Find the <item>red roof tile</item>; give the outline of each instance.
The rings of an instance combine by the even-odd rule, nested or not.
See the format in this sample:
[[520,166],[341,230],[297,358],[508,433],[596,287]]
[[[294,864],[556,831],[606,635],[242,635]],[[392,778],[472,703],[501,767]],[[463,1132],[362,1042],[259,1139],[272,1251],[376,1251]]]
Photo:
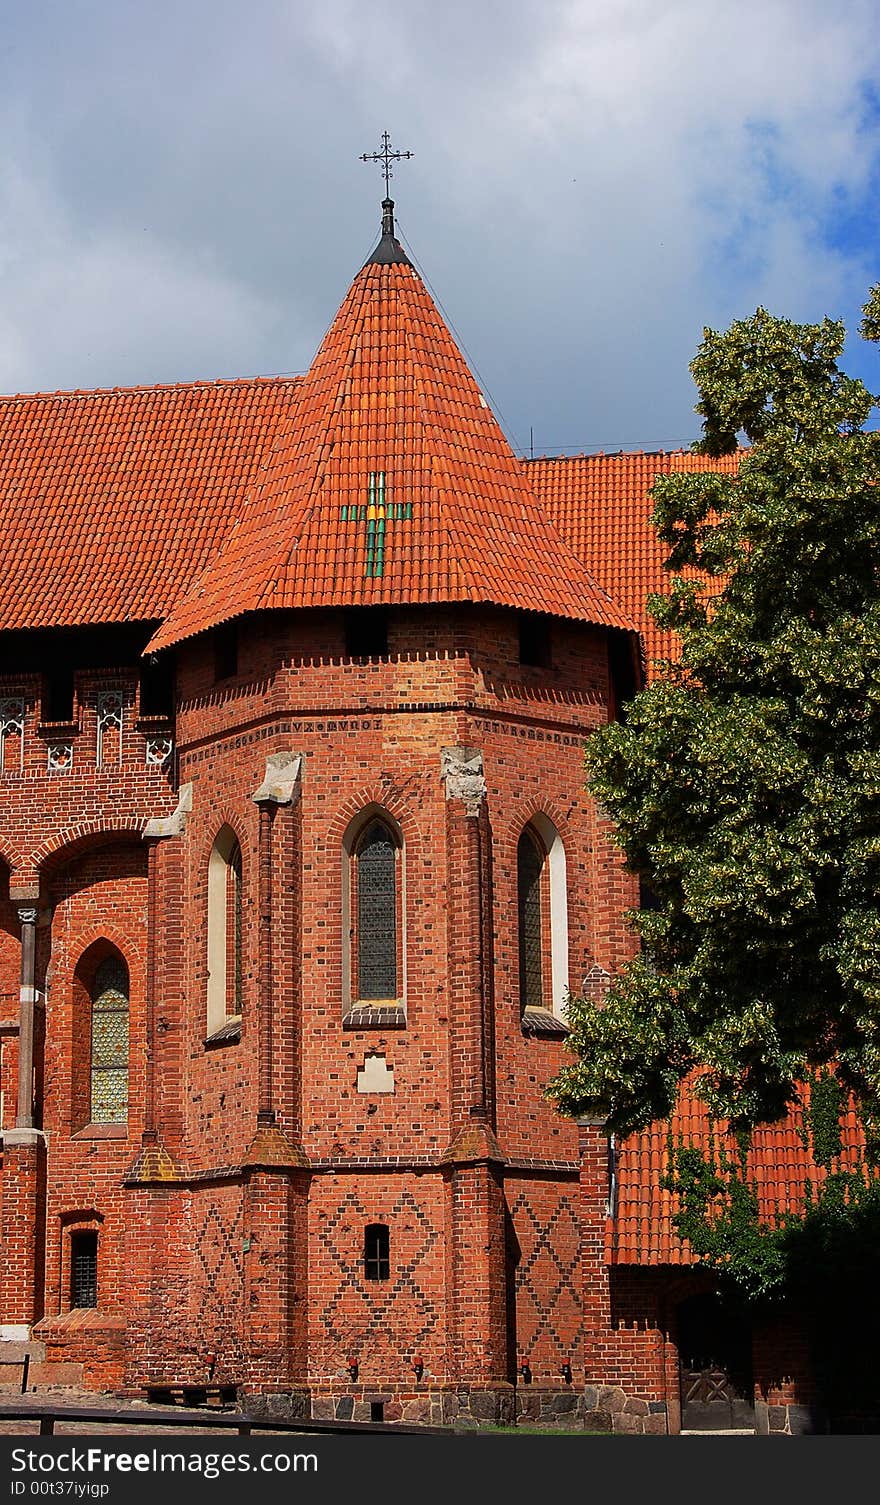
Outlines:
[[300,388],[295,418],[281,426],[261,484],[253,489],[234,529],[192,592],[176,606],[150,646],[163,648],[245,612],[275,608],[439,602],[486,602],[623,628],[633,624],[560,538],[532,490],[455,343],[417,273],[406,260],[370,261],[358,274]]
[[[668,592],[669,576],[662,565],[666,552],[649,521],[654,507],[649,493],[656,476],[689,471],[736,474],[738,455],[716,461],[684,452],[545,459],[524,462],[525,473],[559,531],[605,589],[637,623],[644,636],[649,673],[653,659],[677,657],[677,642],[673,634],[660,632],[644,608],[647,594]],[[714,1135],[705,1107],[685,1089],[674,1117],[622,1142],[617,1155],[617,1216],[608,1226],[607,1256],[613,1263],[688,1264],[694,1260],[690,1249],[677,1237],[672,1220],[678,1204],[662,1182],[668,1168],[669,1138],[707,1148]],[[802,1108],[777,1124],[756,1130],[747,1168],[758,1190],[761,1217],[770,1220],[775,1213],[802,1207],[806,1184],[820,1185],[826,1173],[815,1166],[804,1145]],[[850,1111],[844,1125],[845,1163],[863,1143],[855,1115]],[[734,1146],[721,1134],[728,1151]]]
[[42,394],[0,398],[0,536],[4,540],[0,584],[0,630],[162,619],[203,568],[227,530],[279,424],[294,409],[298,379],[256,379],[84,392]]
[[667,552],[650,523],[654,503],[649,494],[656,476],[671,473],[713,471],[735,475],[739,459],[736,455],[718,461],[683,451],[540,459],[524,462],[525,473],[552,521],[573,551],[643,633],[649,675],[653,660],[678,656],[675,635],[660,631],[645,610],[648,593],[668,593],[670,578],[663,566]]
[[[679,1203],[662,1183],[669,1166],[669,1140],[705,1149],[722,1144],[731,1156],[735,1153],[732,1141],[711,1124],[705,1105],[685,1091],[670,1123],[654,1123],[649,1130],[622,1141],[617,1154],[617,1214],[608,1225],[606,1256],[614,1264],[690,1264],[695,1257],[675,1231],[672,1219]],[[816,1166],[806,1148],[804,1136],[804,1105],[777,1123],[756,1129],[747,1162],[747,1174],[757,1189],[760,1218],[769,1222],[778,1213],[802,1208],[806,1184],[816,1187],[824,1182],[827,1172]],[[850,1108],[843,1122],[842,1166],[851,1165],[864,1143],[855,1113]],[[803,1087],[804,1104],[808,1103],[808,1089]]]

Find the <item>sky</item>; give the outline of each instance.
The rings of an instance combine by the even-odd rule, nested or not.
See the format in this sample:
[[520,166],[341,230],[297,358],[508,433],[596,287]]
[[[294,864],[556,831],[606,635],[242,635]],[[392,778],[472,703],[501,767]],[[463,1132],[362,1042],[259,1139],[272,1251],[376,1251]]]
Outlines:
[[880,33],[872,0],[495,0],[153,0],[5,0],[0,25],[0,391],[57,390],[304,371],[379,231],[383,185],[379,168],[358,158],[379,148],[383,131],[414,156],[394,167],[398,229],[517,451],[537,454],[676,448],[699,436],[689,364],[705,326],[721,329],[761,305],[794,319],[843,318],[851,332],[843,365],[880,391],[880,353],[857,338],[860,304],[880,271]]

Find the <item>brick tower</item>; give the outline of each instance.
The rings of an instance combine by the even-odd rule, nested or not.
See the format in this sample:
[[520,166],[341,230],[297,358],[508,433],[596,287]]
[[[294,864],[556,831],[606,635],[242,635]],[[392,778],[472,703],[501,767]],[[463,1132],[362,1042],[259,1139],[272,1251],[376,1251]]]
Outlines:
[[[622,917],[632,895],[583,783],[583,739],[610,715],[633,663],[634,627],[553,528],[418,274],[396,240],[390,200],[378,246],[356,277],[307,375],[300,380],[90,395],[116,407],[80,464],[69,510],[94,546],[64,576],[53,618],[18,594],[5,615],[3,871],[3,1332],[8,1341],[38,1337],[81,1383],[160,1393],[175,1385],[234,1387],[250,1406],[280,1413],[484,1422],[525,1414],[583,1416],[587,1387],[607,1364],[606,1145],[601,1126],[561,1121],[541,1094],[563,1059],[565,989],[615,969],[629,945]],[[122,487],[133,430],[153,436],[131,499]],[[65,456],[77,418],[72,397],[58,403]],[[89,485],[100,521],[80,498]]]

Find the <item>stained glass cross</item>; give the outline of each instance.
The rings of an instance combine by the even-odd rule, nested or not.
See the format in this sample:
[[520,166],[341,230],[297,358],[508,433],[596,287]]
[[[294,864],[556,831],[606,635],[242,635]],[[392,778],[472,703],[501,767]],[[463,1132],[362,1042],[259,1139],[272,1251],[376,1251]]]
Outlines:
[[360,522],[366,525],[366,564],[365,573],[368,579],[382,577],[384,570],[386,525],[391,521],[408,520],[412,518],[412,503],[389,503],[386,499],[386,475],[384,471],[369,472],[367,502],[358,504],[354,503],[341,505],[341,522]]

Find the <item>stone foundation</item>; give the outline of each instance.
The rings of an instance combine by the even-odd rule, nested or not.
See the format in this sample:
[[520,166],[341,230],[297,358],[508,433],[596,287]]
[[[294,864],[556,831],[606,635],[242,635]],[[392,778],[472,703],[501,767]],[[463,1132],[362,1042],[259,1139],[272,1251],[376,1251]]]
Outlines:
[[494,1426],[510,1426],[514,1424],[515,1408],[515,1393],[512,1386],[437,1388],[402,1391],[380,1386],[356,1386],[345,1392],[312,1393],[311,1419],[365,1422],[381,1420],[387,1423],[399,1422],[435,1426],[447,1426],[462,1431]]
[[[828,1416],[817,1406],[791,1403],[769,1404],[758,1399],[755,1404],[755,1431],[760,1435],[805,1435],[824,1434],[829,1431]],[[875,1431],[876,1424],[865,1429]]]
[[621,1387],[604,1385],[587,1385],[583,1392],[584,1424],[587,1430],[630,1434],[665,1435],[668,1431],[667,1408],[664,1402],[629,1396]]
[[309,1418],[313,1414],[311,1396],[307,1388],[296,1390],[244,1395],[239,1397],[239,1407],[244,1413],[257,1419],[291,1421]]

